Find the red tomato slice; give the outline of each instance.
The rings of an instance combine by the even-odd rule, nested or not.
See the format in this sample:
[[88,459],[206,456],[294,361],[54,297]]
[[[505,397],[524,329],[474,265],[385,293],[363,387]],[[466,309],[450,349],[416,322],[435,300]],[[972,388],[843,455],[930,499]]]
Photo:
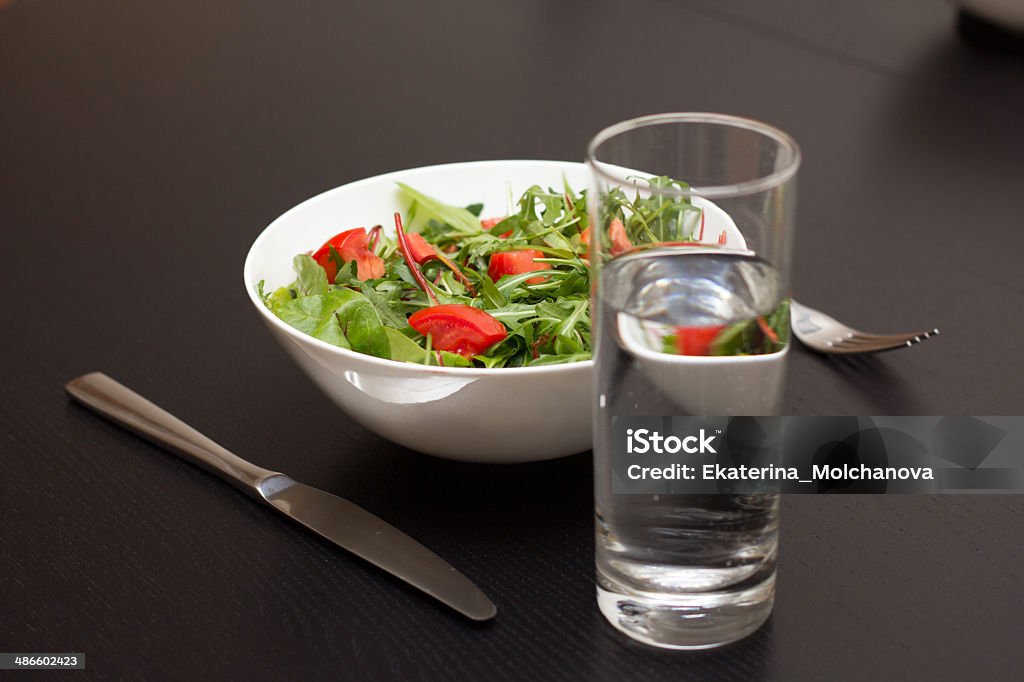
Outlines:
[[[552,269],[551,263],[535,262],[534,259],[544,257],[543,252],[532,249],[522,249],[495,253],[491,255],[488,270],[488,274],[492,280],[496,282],[504,275],[513,275],[536,270]],[[547,278],[543,275],[526,279],[527,284],[536,284],[544,282]]]
[[356,258],[357,266],[357,276],[360,280],[375,279],[383,277],[385,273],[385,267],[383,259],[367,250],[362,254]]
[[[481,220],[481,227],[485,230],[489,230],[505,219],[505,217],[494,217]],[[502,238],[508,238],[512,233],[512,229],[498,236]]]
[[711,345],[715,337],[724,329],[725,325],[694,327],[676,326],[675,331],[675,350],[679,355],[702,356],[709,355]]
[[[608,234],[611,241],[610,251],[610,255],[614,257],[627,252],[633,249],[633,245],[630,241],[626,232],[624,224],[618,218],[614,218],[609,225]],[[583,258],[589,262],[589,252],[591,233],[591,228],[588,226],[580,235],[580,242],[583,247]]]
[[487,313],[471,306],[458,304],[445,304],[422,309],[409,316],[409,324],[419,333],[432,335],[432,348],[457,353],[466,357],[481,353],[507,336],[505,328],[499,321]]
[[428,260],[438,257],[436,251],[420,234],[414,233],[407,233],[406,238],[412,257],[418,264],[422,264]]
[[368,238],[365,228],[358,228],[339,233],[330,239],[313,254],[313,259],[325,269],[329,283],[333,283],[337,274],[337,265],[334,260],[330,258],[330,246],[335,248],[343,262],[356,261],[357,267],[357,277],[362,280],[378,278],[383,276],[385,271],[383,260],[368,250],[367,245]]
[[623,223],[617,217],[610,222],[608,233],[611,241],[610,254],[614,257],[632,250],[633,246],[628,237]]
[[589,225],[580,235],[580,242],[582,249],[581,255],[583,260],[587,261],[589,264],[589,253],[591,229]]

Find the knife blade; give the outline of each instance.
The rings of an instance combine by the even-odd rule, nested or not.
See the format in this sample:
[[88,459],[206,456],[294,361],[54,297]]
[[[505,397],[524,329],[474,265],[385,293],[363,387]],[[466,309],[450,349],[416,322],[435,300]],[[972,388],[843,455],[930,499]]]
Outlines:
[[319,535],[435,598],[472,620],[485,621],[496,616],[496,607],[480,589],[449,563],[403,532],[353,503],[319,489],[300,483],[281,473],[261,468],[235,455],[175,417],[103,373],[93,372],[68,382],[65,388],[76,401],[149,441],[206,470]]

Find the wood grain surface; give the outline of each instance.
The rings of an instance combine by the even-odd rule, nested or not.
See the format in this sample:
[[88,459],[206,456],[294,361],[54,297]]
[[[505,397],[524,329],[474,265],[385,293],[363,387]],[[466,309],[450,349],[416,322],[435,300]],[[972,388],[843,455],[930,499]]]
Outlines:
[[[708,654],[668,654],[625,640],[604,623],[593,600],[590,456],[508,468],[458,464],[415,454],[365,431],[328,403],[273,342],[246,301],[240,267],[249,245],[266,224],[293,204],[330,187],[389,170],[460,160],[503,158],[579,159],[588,137],[607,124],[637,115],[672,110],[720,111],[762,118],[789,131],[803,147],[794,288],[801,299],[853,324],[879,331],[939,326],[939,340],[873,359],[838,360],[794,352],[785,403],[790,414],[1023,414],[1024,60],[958,41],[952,4],[940,1],[693,0],[314,3],[14,0],[0,5],[0,236],[5,284],[0,358],[0,652],[85,652],[88,666],[73,679],[754,680],[1019,680],[1024,653],[1024,499],[1016,496],[791,497],[784,500],[778,601],[769,625],[746,641]],[[61,386],[72,377],[99,368],[243,456],[363,505],[435,549],[491,594],[501,613],[489,626],[470,625],[409,588],[292,526],[221,483],[69,403]]]

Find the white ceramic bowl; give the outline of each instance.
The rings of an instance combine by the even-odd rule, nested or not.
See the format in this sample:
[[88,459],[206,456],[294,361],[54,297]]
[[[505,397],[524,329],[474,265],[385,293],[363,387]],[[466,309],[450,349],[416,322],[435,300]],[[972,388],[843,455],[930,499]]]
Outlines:
[[507,215],[510,198],[513,202],[531,185],[562,187],[563,175],[577,191],[585,187],[587,175],[584,164],[552,161],[476,161],[405,170],[357,181],[320,194],[294,207],[269,225],[253,243],[244,264],[244,282],[251,302],[275,338],[322,391],[356,421],[385,438],[417,451],[456,460],[496,463],[513,463],[548,459],[585,451],[591,447],[592,362],[537,367],[493,369],[427,367],[376,358],[327,344],[291,328],[267,310],[256,294],[256,284],[263,279],[269,289],[293,282],[292,259],[298,253],[309,251],[344,229],[381,224],[388,228],[395,210],[405,212],[409,203],[400,196],[395,183],[399,181],[454,205],[484,202],[484,217]]

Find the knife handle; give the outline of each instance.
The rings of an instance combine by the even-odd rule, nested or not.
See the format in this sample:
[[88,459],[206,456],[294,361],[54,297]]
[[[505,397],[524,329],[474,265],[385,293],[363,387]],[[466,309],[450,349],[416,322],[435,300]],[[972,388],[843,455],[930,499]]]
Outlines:
[[92,372],[68,382],[65,388],[76,401],[147,440],[210,472],[243,491],[258,498],[263,498],[258,484],[276,473],[257,466],[235,455],[167,412],[101,372]]

